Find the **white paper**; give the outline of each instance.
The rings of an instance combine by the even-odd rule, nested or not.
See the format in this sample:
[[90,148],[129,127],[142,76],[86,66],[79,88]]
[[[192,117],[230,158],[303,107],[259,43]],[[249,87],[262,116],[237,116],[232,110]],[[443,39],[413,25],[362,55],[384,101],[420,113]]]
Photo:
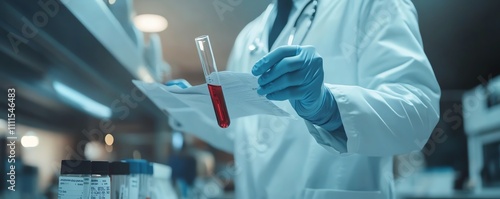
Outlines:
[[[258,95],[256,91],[258,87],[257,77],[247,73],[238,73],[225,71],[218,73],[223,90],[225,100],[229,115],[231,119],[260,114],[284,117],[292,117],[289,113],[278,107],[274,103],[263,96]],[[132,82],[162,110],[171,111],[177,109],[195,109],[207,117],[215,119],[214,109],[211,101],[208,89],[206,84],[199,85],[183,89],[176,86],[167,86],[157,83],[147,83],[135,80]]]

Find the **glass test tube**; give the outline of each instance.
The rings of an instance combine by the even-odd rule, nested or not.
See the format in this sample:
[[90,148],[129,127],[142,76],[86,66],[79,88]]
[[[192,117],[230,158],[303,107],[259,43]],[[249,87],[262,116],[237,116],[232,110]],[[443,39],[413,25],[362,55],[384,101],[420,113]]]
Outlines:
[[227,128],[230,124],[230,120],[225,101],[221,84],[219,79],[217,67],[208,35],[198,37],[195,39],[200,59],[203,69],[206,81],[211,98],[215,113],[218,124],[221,128]]

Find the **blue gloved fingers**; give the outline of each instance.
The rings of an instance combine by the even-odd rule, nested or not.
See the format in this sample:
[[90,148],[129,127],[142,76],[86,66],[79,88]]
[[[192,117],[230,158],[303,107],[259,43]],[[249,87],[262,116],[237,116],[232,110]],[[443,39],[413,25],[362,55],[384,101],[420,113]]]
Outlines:
[[300,49],[299,46],[282,46],[277,48],[268,54],[266,55],[255,64],[252,69],[252,74],[256,76],[262,75],[264,73],[270,69],[284,58],[294,56],[298,54]]
[[[274,81],[280,77],[289,73],[299,70],[304,66],[302,58],[299,56],[295,56],[293,57],[288,57],[283,59],[278,63],[270,70],[264,73],[259,77],[258,82],[261,87],[266,85]],[[304,78],[300,77],[298,78],[302,79]]]
[[265,85],[261,85],[261,86],[257,91],[259,95],[265,95],[292,87],[298,86],[304,84],[305,79],[304,78],[302,73],[298,71],[294,71],[294,72],[287,73],[281,76],[269,83]]
[[183,79],[173,79],[175,80],[171,80],[165,83],[166,86],[172,86],[177,85],[179,87],[184,89],[187,88],[191,87],[191,85],[187,80]]

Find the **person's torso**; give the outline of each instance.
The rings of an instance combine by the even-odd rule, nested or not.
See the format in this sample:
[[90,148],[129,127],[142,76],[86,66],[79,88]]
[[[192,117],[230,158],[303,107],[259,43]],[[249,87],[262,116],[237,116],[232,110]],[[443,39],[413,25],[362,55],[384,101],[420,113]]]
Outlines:
[[[332,154],[319,145],[309,133],[304,122],[298,115],[295,120],[266,116],[253,116],[239,119],[234,121],[238,128],[235,140],[236,177],[237,199],[252,198],[306,198],[310,199],[319,198],[391,198],[392,164],[392,158],[368,157],[353,154],[340,156]],[[359,9],[355,4],[345,0],[321,0],[311,27],[304,25],[299,26],[294,44],[303,45],[313,45],[323,58],[325,77],[325,83],[351,85],[357,85],[356,51],[358,32],[357,18]],[[269,52],[267,48],[267,35],[275,14],[271,5],[265,12],[246,27],[240,34],[235,45],[228,69],[237,72],[250,72],[253,64]],[[293,25],[299,13],[295,11],[280,35],[275,42],[271,50],[282,45],[286,45]],[[282,108],[291,113],[296,113],[287,101],[276,103]],[[308,33],[300,35],[309,28]],[[304,39],[300,44],[296,42]]]

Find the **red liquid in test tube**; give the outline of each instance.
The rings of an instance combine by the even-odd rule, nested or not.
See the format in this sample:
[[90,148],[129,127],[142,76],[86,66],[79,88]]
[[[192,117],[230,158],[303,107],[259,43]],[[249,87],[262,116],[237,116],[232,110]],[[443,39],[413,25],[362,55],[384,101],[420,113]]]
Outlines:
[[230,124],[230,120],[225,101],[221,86],[208,84],[208,87],[212,102],[216,116],[219,126],[223,128],[227,128]]
[[221,128],[227,128],[230,124],[230,119],[226,105],[223,92],[222,86],[219,79],[218,73],[209,38],[206,34],[205,36],[200,36],[195,39],[197,46],[200,59],[203,69],[208,88],[213,106],[215,114],[218,124]]

